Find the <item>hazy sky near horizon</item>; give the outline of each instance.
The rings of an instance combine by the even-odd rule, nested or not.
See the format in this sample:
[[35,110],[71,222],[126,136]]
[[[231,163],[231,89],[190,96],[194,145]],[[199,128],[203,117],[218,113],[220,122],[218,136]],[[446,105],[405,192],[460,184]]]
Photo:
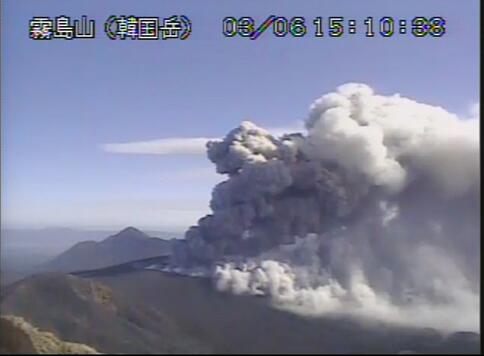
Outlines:
[[[200,149],[200,141],[186,138],[219,138],[245,119],[277,131],[299,127],[313,100],[347,82],[364,82],[382,94],[398,93],[418,101],[439,106],[465,117],[479,100],[479,4],[478,0],[342,1],[102,1],[87,0],[80,2],[2,0],[2,106],[1,111],[2,169],[2,227],[44,227],[53,226],[116,229],[131,225],[141,228],[182,231],[207,212],[212,186],[222,179]],[[166,16],[187,15],[193,23],[193,33],[187,41],[110,41],[103,32],[104,21],[111,15]],[[303,38],[278,38],[267,32],[254,42],[246,38],[225,38],[222,34],[222,19],[227,16],[253,16],[257,25],[271,14],[288,17],[305,16],[311,32]],[[447,22],[447,33],[441,38],[415,38],[411,34],[369,38],[362,35],[363,20],[369,16],[411,20],[415,16],[443,16]],[[96,20],[96,38],[91,40],[72,40],[34,41],[28,38],[28,24],[31,17],[68,15],[77,20],[82,14]],[[312,20],[316,17],[342,16],[357,20],[359,33],[338,38],[314,38]]]

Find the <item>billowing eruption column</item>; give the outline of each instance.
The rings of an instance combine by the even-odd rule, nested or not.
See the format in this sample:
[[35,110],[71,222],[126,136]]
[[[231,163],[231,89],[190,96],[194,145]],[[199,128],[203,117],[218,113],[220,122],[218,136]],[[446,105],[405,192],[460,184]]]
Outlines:
[[[186,232],[186,247],[177,256],[181,264],[211,264],[225,261],[214,270],[218,289],[235,292],[270,295],[279,301],[289,302],[307,311],[348,309],[346,304],[372,306],[389,315],[391,305],[424,305],[442,303],[452,310],[459,303],[461,313],[473,312],[478,304],[480,214],[479,139],[479,118],[461,119],[441,108],[418,103],[398,95],[380,97],[364,84],[346,84],[312,103],[306,123],[307,133],[296,133],[275,137],[250,122],[244,122],[219,141],[207,143],[208,158],[215,164],[217,172],[226,175],[228,179],[214,187],[210,206],[213,213],[204,217]],[[478,316],[467,316],[462,325],[477,325]],[[426,318],[436,320],[434,313]]]
[[277,140],[264,130],[249,122],[243,122],[239,127],[229,133],[225,139],[208,143],[208,155],[211,161],[215,163],[218,173],[227,174],[229,179],[219,184],[214,188],[210,206],[214,213],[199,220],[198,226],[191,228],[186,235],[189,245],[193,245],[192,252],[201,260],[212,260],[228,255],[238,255],[253,256],[276,245],[293,243],[296,236],[304,236],[310,232],[323,232],[338,220],[349,215],[360,194],[357,186],[348,183],[343,171],[329,161],[321,160],[312,160],[309,155],[299,148],[305,140],[301,135],[287,135]]

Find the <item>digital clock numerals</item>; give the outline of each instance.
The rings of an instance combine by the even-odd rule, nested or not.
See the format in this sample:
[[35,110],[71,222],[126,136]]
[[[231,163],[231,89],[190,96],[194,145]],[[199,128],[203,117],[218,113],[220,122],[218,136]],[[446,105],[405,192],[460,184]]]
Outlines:
[[[395,30],[395,26],[394,19],[391,17],[386,16],[381,18],[380,19],[377,25],[377,30],[382,37],[390,37],[394,34]],[[374,26],[374,21],[373,17],[369,17],[363,22],[366,26],[366,37],[375,37]]]
[[[345,30],[344,23],[344,17],[328,17],[328,32],[330,37],[340,37],[344,34]],[[315,37],[324,37],[324,19],[321,17],[317,17],[312,21],[315,26]]]
[[[428,35],[435,37],[440,37],[444,35],[446,31],[445,24],[446,26],[446,21],[441,17],[437,16],[432,18],[420,17],[415,17],[411,22],[411,33],[416,37],[424,37]],[[377,30],[382,37],[390,37],[394,35],[395,31],[395,23],[394,18],[387,16],[381,18],[376,23],[373,17],[367,17],[364,22],[366,29],[366,37],[374,37]],[[398,33],[403,34],[407,33],[407,20],[400,20],[398,23]]]
[[326,17],[320,16],[312,18],[314,33],[311,29],[310,20],[300,16],[296,16],[289,19],[283,16],[270,15],[264,20],[258,23],[251,17],[246,16],[238,18],[230,17],[223,18],[223,33],[225,37],[233,37],[237,36],[244,37],[254,40],[258,38],[265,32],[271,32],[276,37],[285,37],[289,34],[293,37],[303,37],[312,33],[315,38],[357,36],[376,37],[388,38],[408,34],[414,37],[423,37],[427,36],[442,37],[446,32],[446,20],[440,16],[428,17],[417,16],[411,20],[394,18],[390,16],[376,17],[368,17],[364,20],[348,19],[341,16],[334,16]]
[[434,37],[440,37],[444,35],[446,31],[445,24],[446,26],[446,21],[441,17],[433,17],[429,19],[422,17],[415,17],[412,21],[412,34],[417,37],[424,37],[429,34]]

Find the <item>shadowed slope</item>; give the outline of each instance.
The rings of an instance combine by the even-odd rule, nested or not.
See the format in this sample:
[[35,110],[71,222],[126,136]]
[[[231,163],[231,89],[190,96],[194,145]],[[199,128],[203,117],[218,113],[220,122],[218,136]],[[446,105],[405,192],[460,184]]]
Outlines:
[[109,274],[109,269],[89,272],[90,279],[56,273],[42,274],[28,278],[9,287],[5,292],[1,305],[2,311],[21,316],[38,327],[53,332],[64,340],[86,343],[102,352],[129,353],[180,353],[184,352],[203,353],[396,353],[402,351],[441,353],[451,352],[462,353],[479,353],[479,335],[474,333],[457,333],[446,338],[435,330],[397,327],[377,322],[363,323],[341,318],[306,318],[271,307],[265,298],[229,295],[216,292],[208,279],[179,276],[148,270],[137,270],[133,268],[123,272],[115,269]]
[[191,339],[179,331],[175,321],[165,314],[140,300],[139,303],[129,301],[119,296],[108,287],[94,281],[60,273],[46,273],[27,278],[12,285],[5,289],[1,304],[2,312],[20,316],[43,330],[52,332],[63,340],[83,343],[94,347],[101,352],[108,353],[179,353],[192,352],[203,353],[209,349],[196,340]]

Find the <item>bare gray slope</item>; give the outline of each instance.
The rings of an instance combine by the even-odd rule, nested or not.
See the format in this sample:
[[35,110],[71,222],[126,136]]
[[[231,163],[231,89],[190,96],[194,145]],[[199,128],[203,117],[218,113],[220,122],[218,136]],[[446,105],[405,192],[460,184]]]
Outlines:
[[66,251],[61,254],[45,265],[45,269],[69,272],[79,270],[96,269],[114,265],[139,259],[147,258],[169,253],[172,244],[167,240],[151,237],[144,233],[132,227],[128,227],[120,232],[105,239],[99,242],[93,241],[86,241],[78,243]]

